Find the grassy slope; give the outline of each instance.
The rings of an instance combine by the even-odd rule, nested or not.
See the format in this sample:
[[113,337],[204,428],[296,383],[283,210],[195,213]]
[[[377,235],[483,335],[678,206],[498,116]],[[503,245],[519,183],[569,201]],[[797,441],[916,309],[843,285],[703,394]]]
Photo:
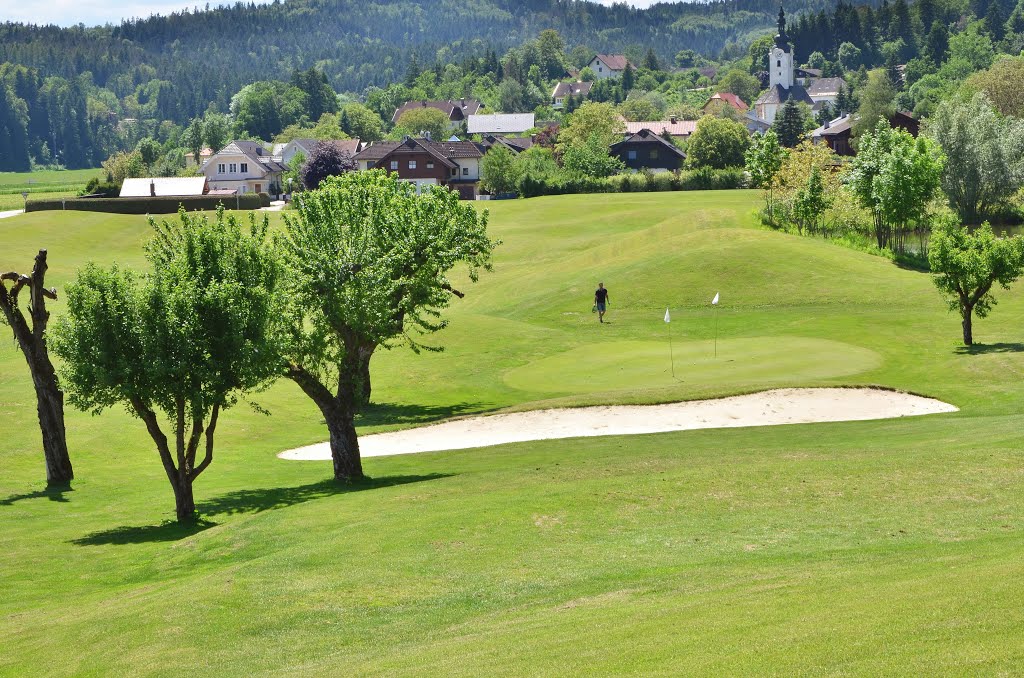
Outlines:
[[[274,412],[269,420],[239,407],[223,420],[217,460],[197,486],[200,509],[217,525],[192,535],[160,524],[171,508],[170,491],[143,427],[122,412],[68,418],[78,482],[64,495],[42,494],[32,398],[23,363],[9,342],[0,343],[0,455],[5,465],[0,490],[0,675],[212,673],[495,675],[609,673],[999,673],[1021,664],[1022,602],[1022,400],[1024,294],[1015,289],[975,332],[989,347],[973,355],[956,350],[957,326],[925,276],[825,243],[750,229],[753,193],[721,193],[566,197],[494,204],[491,226],[503,241],[496,269],[451,310],[443,354],[384,353],[375,359],[375,401],[366,428],[500,408],[604,402],[654,402],[798,384],[879,384],[934,395],[961,406],[960,414],[902,420],[547,442],[366,461],[378,484],[351,493],[332,488],[327,464],[279,462],[274,452],[325,437],[317,415],[295,388],[283,383],[259,400]],[[52,214],[24,216],[0,267],[26,266],[38,244],[49,246],[55,285],[86,259],[140,263],[145,229],[140,218]],[[667,379],[655,353],[666,346],[664,306],[672,306],[680,383]],[[612,290],[612,324],[599,327],[588,309],[598,277]],[[707,301],[722,292],[720,362],[706,358],[713,327]]]
[[21,173],[0,172],[0,211],[20,209],[25,206],[21,193],[28,190],[31,199],[57,198],[77,195],[90,179],[102,173],[97,169],[86,169],[82,170],[51,170]]

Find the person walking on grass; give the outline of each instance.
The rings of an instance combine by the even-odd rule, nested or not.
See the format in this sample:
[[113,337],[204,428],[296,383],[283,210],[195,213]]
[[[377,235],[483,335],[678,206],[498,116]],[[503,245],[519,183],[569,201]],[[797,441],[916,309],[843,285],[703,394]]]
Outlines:
[[595,292],[594,304],[599,316],[599,321],[603,324],[603,317],[606,311],[609,300],[608,290],[604,286],[603,282],[599,282],[597,290]]

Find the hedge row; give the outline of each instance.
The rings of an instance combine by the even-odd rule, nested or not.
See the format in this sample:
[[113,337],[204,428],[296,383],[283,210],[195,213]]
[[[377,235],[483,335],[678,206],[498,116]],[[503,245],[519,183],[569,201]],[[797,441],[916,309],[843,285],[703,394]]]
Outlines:
[[558,176],[546,179],[539,179],[527,176],[522,178],[518,184],[519,194],[525,198],[547,195],[590,193],[646,192],[663,191],[714,190],[736,189],[745,187],[747,177],[740,167],[717,170],[702,168],[690,171],[653,173],[645,172],[618,175],[607,178],[573,177]]
[[249,193],[236,196],[159,197],[103,198],[80,198],[29,200],[26,206],[26,211],[69,210],[113,213],[118,214],[172,214],[177,212],[182,205],[186,211],[213,210],[222,204],[227,209],[254,210],[259,208],[270,201],[256,194]]

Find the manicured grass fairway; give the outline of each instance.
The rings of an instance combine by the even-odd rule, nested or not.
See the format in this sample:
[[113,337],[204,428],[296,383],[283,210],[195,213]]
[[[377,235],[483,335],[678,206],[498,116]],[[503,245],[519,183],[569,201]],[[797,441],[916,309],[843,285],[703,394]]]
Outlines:
[[85,169],[83,170],[50,170],[22,173],[0,172],[0,211],[20,209],[24,207],[23,191],[29,191],[29,199],[57,198],[75,196],[88,182],[93,177],[102,174],[102,169]]
[[[978,352],[958,350],[959,327],[925,276],[841,247],[752,228],[755,192],[721,192],[544,198],[491,204],[493,233],[504,240],[495,269],[451,309],[444,354],[383,353],[374,360],[376,406],[365,416],[366,431],[464,413],[570,404],[657,402],[797,385],[876,384],[938,397],[962,408],[959,414],[893,420],[554,441],[366,460],[373,483],[346,492],[332,486],[327,462],[280,462],[275,452],[325,438],[318,414],[297,389],[284,382],[260,398],[269,419],[240,406],[222,418],[216,462],[197,483],[197,503],[214,526],[192,534],[160,523],[173,515],[170,489],[143,426],[122,412],[68,418],[77,482],[63,495],[41,493],[42,463],[27,370],[9,340],[0,344],[0,674],[7,675],[695,675],[1010,675],[1024,667],[1024,291],[1004,292],[992,318],[977,323]],[[141,218],[48,213],[0,223],[7,230],[0,268],[26,268],[37,246],[49,246],[53,284],[62,285],[85,259],[139,264],[146,228]],[[602,327],[589,312],[599,278],[612,290],[611,323]],[[664,308],[671,305],[678,381],[669,378]],[[708,301],[721,291],[719,362],[709,359],[714,325]]]

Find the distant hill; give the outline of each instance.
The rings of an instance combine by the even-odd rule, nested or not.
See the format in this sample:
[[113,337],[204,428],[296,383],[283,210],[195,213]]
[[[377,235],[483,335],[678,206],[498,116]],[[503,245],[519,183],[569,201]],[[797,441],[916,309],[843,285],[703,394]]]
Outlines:
[[[776,0],[735,0],[727,2],[660,4],[644,10],[621,4],[610,7],[580,0],[289,0],[266,5],[244,4],[130,21],[114,27],[66,28],[0,24],[0,63],[11,62],[70,79],[89,71],[95,84],[122,95],[143,82],[155,81],[152,96],[165,98],[167,118],[181,120],[204,110],[211,101],[225,107],[232,93],[253,80],[287,77],[293,69],[320,66],[338,91],[357,91],[402,79],[413,53],[420,63],[450,62],[523,43],[549,27],[560,31],[568,46],[597,51],[645,50],[650,46],[669,61],[679,50],[690,49],[702,54],[717,55],[728,43],[741,43],[772,28],[778,8]],[[787,12],[815,11],[834,3],[821,0],[801,0],[787,4]]]

